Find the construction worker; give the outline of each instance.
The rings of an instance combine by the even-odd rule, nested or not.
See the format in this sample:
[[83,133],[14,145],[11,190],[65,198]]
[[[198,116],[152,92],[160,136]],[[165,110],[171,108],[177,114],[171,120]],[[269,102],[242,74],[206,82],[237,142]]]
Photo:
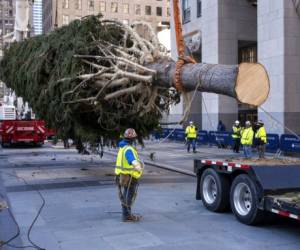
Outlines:
[[244,153],[245,158],[251,158],[252,156],[251,150],[252,150],[253,139],[254,133],[252,128],[251,123],[250,121],[246,121],[244,130],[243,131],[241,135],[241,143],[243,147]]
[[140,177],[142,176],[143,170],[143,164],[140,160],[136,148],[133,147],[133,143],[137,136],[136,132],[133,128],[128,128],[124,133],[124,138],[119,144],[119,149],[116,161],[115,176],[116,174],[116,183],[118,187],[120,200],[121,202],[122,208],[123,222],[133,222],[141,220],[141,216],[132,214],[131,212],[131,208],[135,199],[137,192]]
[[256,132],[255,136],[258,149],[259,157],[261,159],[265,157],[265,149],[267,142],[267,137],[266,130],[265,130],[263,121],[259,120],[261,121],[258,121],[257,126],[258,130]]
[[242,127],[240,126],[240,122],[237,120],[236,120],[232,128],[233,133],[232,136],[234,144],[233,148],[233,152],[238,153],[239,153],[240,145],[240,141],[241,137]]
[[193,153],[196,153],[196,143],[197,133],[197,129],[194,125],[193,121],[190,121],[189,124],[189,126],[187,126],[185,131],[187,143],[187,150],[188,154],[190,151],[190,147],[192,143],[193,150]]

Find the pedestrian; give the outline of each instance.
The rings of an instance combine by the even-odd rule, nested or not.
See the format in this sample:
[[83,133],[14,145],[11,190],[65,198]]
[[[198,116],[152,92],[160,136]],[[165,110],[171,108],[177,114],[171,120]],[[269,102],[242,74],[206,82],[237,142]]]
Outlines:
[[253,139],[254,133],[252,128],[251,123],[250,121],[246,121],[245,125],[245,129],[243,131],[241,135],[241,143],[243,147],[244,153],[245,158],[247,159],[252,157],[251,148],[253,143]]
[[256,132],[255,136],[258,149],[259,158],[261,159],[265,158],[265,149],[267,142],[267,137],[266,130],[265,130],[263,121],[260,120],[257,124],[258,130]]
[[242,129],[240,125],[240,122],[237,120],[236,120],[232,128],[233,133],[232,136],[234,145],[233,146],[233,152],[238,153],[239,153],[240,146],[240,142]]
[[116,178],[116,183],[118,188],[122,209],[122,218],[124,222],[135,222],[140,220],[142,216],[138,215],[132,214],[131,208],[133,204],[136,197],[138,188],[139,180],[142,176],[144,164],[140,160],[136,149],[133,144],[137,136],[136,132],[133,128],[128,128],[124,133],[123,140],[119,144],[119,149],[116,161],[116,166],[115,170]]
[[[226,131],[226,128],[224,124],[220,119],[217,127],[217,131],[219,132],[223,132]],[[216,139],[218,143],[218,148],[226,148],[226,145],[225,144],[220,142],[218,137],[216,135]]]
[[226,131],[226,128],[224,124],[220,119],[217,127],[217,131],[223,132]]
[[196,143],[197,133],[197,129],[192,120],[191,122],[190,120],[189,125],[190,126],[187,126],[185,131],[187,144],[187,150],[188,154],[190,151],[190,147],[192,143],[193,150],[193,153],[196,153]]

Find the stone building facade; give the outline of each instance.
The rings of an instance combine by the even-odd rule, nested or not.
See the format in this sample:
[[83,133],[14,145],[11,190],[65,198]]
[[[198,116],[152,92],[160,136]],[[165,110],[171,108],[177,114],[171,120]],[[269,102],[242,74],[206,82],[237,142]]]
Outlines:
[[[3,49],[8,45],[7,42],[6,36],[14,31],[15,13],[15,1],[13,0],[0,0],[0,60],[3,55]],[[1,80],[0,82],[0,103],[3,99],[3,96],[8,94],[9,90],[6,86]]]
[[6,46],[5,41],[5,36],[8,34],[13,32],[14,31],[15,11],[15,5],[13,0],[0,0],[0,57],[1,57],[3,52],[3,48]]
[[[219,119],[223,121],[229,131],[234,120],[240,119],[241,121],[262,119],[265,123],[268,132],[281,134],[287,132],[286,126],[295,132],[300,133],[300,30],[300,0],[295,0],[181,0],[181,9],[184,35],[187,45],[193,53],[199,62],[222,64],[236,64],[242,62],[260,62],[267,68],[270,80],[270,93],[266,102],[259,108],[241,104],[229,97],[208,93],[198,94],[193,103],[191,113],[191,119],[194,119],[201,128],[207,130],[216,130]],[[181,115],[182,107],[172,108],[168,121],[174,121]],[[176,48],[174,32],[170,32],[173,36],[172,40],[172,57],[176,58]],[[174,27],[171,21],[171,29]]]
[[169,0],[44,0],[43,5],[43,29],[45,34],[52,30],[55,26],[59,27],[67,24],[73,20],[81,18],[81,17],[101,12],[105,18],[119,20],[125,23],[132,23],[133,21],[140,20],[146,21],[152,23],[153,27],[158,31],[164,27],[169,25],[170,13]]

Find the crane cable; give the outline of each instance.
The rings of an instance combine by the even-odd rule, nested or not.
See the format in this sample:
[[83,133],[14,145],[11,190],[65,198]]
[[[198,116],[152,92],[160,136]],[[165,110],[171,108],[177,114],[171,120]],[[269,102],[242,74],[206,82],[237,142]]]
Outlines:
[[196,63],[196,62],[193,58],[189,56],[185,56],[185,46],[182,31],[182,26],[180,18],[181,17],[179,8],[179,4],[178,0],[173,0],[173,4],[174,22],[176,39],[176,43],[178,60],[177,59],[176,65],[174,79],[174,85],[177,91],[182,93],[186,92],[181,80],[181,71],[184,64],[189,63]]

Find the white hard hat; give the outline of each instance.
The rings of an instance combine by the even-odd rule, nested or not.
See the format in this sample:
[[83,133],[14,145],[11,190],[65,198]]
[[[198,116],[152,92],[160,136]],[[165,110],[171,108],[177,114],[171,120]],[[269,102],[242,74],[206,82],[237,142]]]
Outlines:
[[239,124],[241,123],[237,120],[236,119],[235,124]]
[[124,138],[127,139],[133,139],[137,137],[137,135],[136,131],[132,128],[128,128],[124,133]]
[[246,124],[247,125],[251,125],[251,122],[250,121],[246,121],[245,125]]
[[193,124],[193,121],[188,122],[191,124]]
[[261,119],[260,121],[259,119],[258,124],[263,125],[264,125],[264,123]]

